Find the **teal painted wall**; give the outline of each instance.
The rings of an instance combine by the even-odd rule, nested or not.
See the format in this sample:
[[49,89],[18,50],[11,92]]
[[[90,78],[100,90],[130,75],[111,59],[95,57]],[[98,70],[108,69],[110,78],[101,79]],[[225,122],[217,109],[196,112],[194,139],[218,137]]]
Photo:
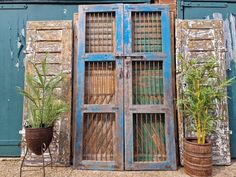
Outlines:
[[[78,11],[78,5],[28,5],[28,9],[0,9],[0,31],[1,29],[0,38],[0,126],[1,124],[0,133],[0,156],[20,156],[20,149],[17,145],[19,144],[21,137],[18,131],[22,129],[23,99],[17,92],[16,86],[23,86],[24,78],[24,64],[23,57],[24,59],[23,51],[25,47],[25,30],[26,22],[29,20],[72,20],[74,13]],[[14,5],[14,8],[24,7],[22,5]]]
[[[230,13],[236,14],[236,0],[229,0],[223,1],[217,0],[213,2],[214,1],[211,2],[206,0],[198,1],[197,0],[193,1],[182,1],[178,0],[178,18],[185,19],[205,19],[208,15],[211,19],[213,13],[220,13],[223,15],[223,19],[227,18]],[[231,86],[227,88],[229,98],[228,100],[229,118],[229,122],[230,130],[232,130],[232,134],[230,135],[231,157],[232,157],[236,158],[236,79]],[[228,78],[231,78],[236,76],[236,72],[235,63],[231,62],[230,70],[227,70],[227,74]],[[181,6],[181,4],[183,5],[185,6]]]

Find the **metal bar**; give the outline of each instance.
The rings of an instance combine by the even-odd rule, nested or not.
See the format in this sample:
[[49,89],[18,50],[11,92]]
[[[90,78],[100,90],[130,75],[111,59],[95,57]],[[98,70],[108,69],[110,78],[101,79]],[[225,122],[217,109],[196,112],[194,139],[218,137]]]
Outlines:
[[141,135],[142,139],[142,155],[141,158],[142,156],[142,161],[144,161],[144,135],[143,128],[144,130],[143,123],[143,115],[141,112],[140,116],[141,114],[140,125],[141,129],[141,133],[142,137]]
[[144,51],[142,52],[147,52],[146,49],[146,23],[145,25],[146,21],[146,15],[144,11],[143,14],[143,22],[144,32],[144,36],[143,40],[144,40],[142,45],[144,46]]
[[138,79],[137,66],[137,61],[134,61],[135,65],[133,72],[135,73],[135,77],[134,77],[136,82],[135,87],[135,104],[138,104],[138,87],[139,87],[138,83]]
[[[162,140],[162,129],[161,131],[162,118],[160,112],[158,115],[159,115],[159,135]],[[163,160],[163,152],[160,152],[160,160]]]
[[[104,20],[103,22],[104,18],[104,14],[102,11],[101,16],[101,22],[100,20],[102,31],[102,35],[101,39],[102,43],[101,41],[102,45],[101,48],[101,52],[105,52],[104,49]],[[97,39],[100,40],[100,39],[101,38]]]
[[[106,39],[104,35],[104,37],[106,42],[106,46],[108,46],[108,31],[109,33],[108,24],[108,11],[106,14],[106,24],[105,22],[106,30]],[[103,51],[106,52],[106,50]]]
[[160,101],[160,94],[159,89],[160,85],[159,81],[160,81],[158,76],[159,66],[159,62],[157,62],[157,69],[155,69],[155,80],[157,84],[156,83],[157,87],[157,88],[156,92],[157,90],[156,94],[157,93],[156,97],[157,101],[157,104],[161,104]]
[[[100,53],[101,52],[100,48],[101,48],[99,41],[101,41],[99,39],[99,35],[100,35],[98,31],[97,33],[97,40],[98,44],[97,45],[98,49],[97,52]],[[100,18],[99,20],[100,16],[100,13],[97,13],[97,28],[98,26],[100,30]]]
[[146,151],[146,156],[145,160],[148,161],[148,153],[149,155],[148,150],[148,130],[149,132],[148,128],[147,117],[147,113],[144,114],[145,116],[146,128],[147,126],[145,135],[146,137],[145,136],[146,144],[146,149],[145,147]]
[[152,78],[154,87],[153,92],[153,103],[156,104],[156,84],[157,84],[155,80],[155,73],[156,75],[155,70],[156,72],[155,67],[155,63],[156,63],[154,60],[153,65]]
[[95,40],[96,35],[95,37],[96,31],[94,30],[96,30],[94,26],[95,22],[95,13],[93,13],[92,23],[93,25],[93,38],[91,44],[93,44],[92,47],[92,52],[95,53],[96,51],[95,41],[96,39]]
[[[156,39],[158,39],[158,35],[159,37],[158,32],[158,22],[159,24],[158,19],[158,13],[154,13],[156,14],[156,25],[157,31],[156,29],[157,33],[156,35],[157,35]],[[155,52],[158,52],[158,46],[157,48],[158,45],[154,43],[155,48],[156,48]],[[161,29],[161,28],[160,27],[160,29]]]
[[152,128],[153,126],[153,115],[151,112],[150,117],[150,124],[151,128],[150,131],[151,135],[150,139],[151,145],[151,158],[153,162],[153,148],[154,150],[153,145],[153,139],[152,138],[153,134],[152,136],[153,132]]
[[[156,118],[157,114],[153,114],[155,115],[155,122],[154,126],[155,130],[154,128],[154,134],[158,133],[157,132],[156,130],[157,122],[157,116]],[[158,155],[158,148],[156,146],[156,155]],[[156,139],[156,134],[155,137]],[[156,159],[156,158],[155,157],[155,159]]]
[[141,12],[137,13],[139,14],[139,21],[138,19],[139,24],[138,22],[140,29],[140,37],[141,35],[140,39],[139,48],[139,52],[142,52],[142,46],[141,48],[142,44],[141,46],[142,42],[142,26],[140,26],[141,20]]
[[[108,88],[108,84],[109,86],[108,82],[109,80],[108,75],[109,77],[108,73],[107,75],[108,67],[109,62],[105,62],[106,64],[105,72],[106,70],[105,79],[104,85],[105,89],[105,94],[108,95],[109,95]],[[107,100],[105,101],[108,103],[109,103]],[[109,99],[109,96],[108,97]]]
[[[108,122],[108,114],[107,113],[105,114],[106,120],[106,130],[108,130],[107,126]],[[107,150],[105,149],[105,158],[107,162]],[[108,140],[107,139],[108,135],[107,133],[105,140],[105,144],[107,144]],[[105,147],[103,148],[107,148]],[[108,131],[108,133],[109,133],[109,132]]]
[[[150,31],[149,29],[148,31],[148,52],[151,52],[150,47],[150,38],[151,40],[150,35]],[[150,28],[149,27],[150,21],[149,23],[150,17],[150,12],[147,13],[148,16],[147,17],[148,29]],[[153,30],[153,29],[152,28],[152,30]]]
[[162,79],[163,81],[162,76],[162,71],[161,70],[162,66],[162,62],[157,62],[161,64],[159,64],[158,72],[159,84],[159,88],[160,100],[160,104],[163,104],[163,97],[162,92],[163,88],[162,90],[163,85],[162,81],[163,83]]
[[151,71],[151,61],[148,62],[149,67],[148,72],[149,73],[148,76],[148,81],[149,83],[148,84],[150,88],[149,88],[148,92],[149,100],[149,104],[152,104],[152,89],[153,85],[151,83],[152,72]]
[[[88,51],[90,54],[91,50],[91,33],[90,35],[91,31],[90,32],[91,28],[90,30],[91,26],[90,28],[91,22],[87,20],[88,25],[88,29],[89,35],[88,33],[89,37],[88,35],[89,43],[89,51]],[[91,19],[91,13],[88,14],[89,18],[87,19]]]
[[[154,36],[154,26],[153,27],[154,23],[154,19],[153,21],[154,15],[153,11],[152,14],[152,27],[153,31],[152,32],[152,36]],[[153,39],[154,37],[152,39],[152,45],[151,49],[152,47],[152,52],[155,52],[153,44]]]

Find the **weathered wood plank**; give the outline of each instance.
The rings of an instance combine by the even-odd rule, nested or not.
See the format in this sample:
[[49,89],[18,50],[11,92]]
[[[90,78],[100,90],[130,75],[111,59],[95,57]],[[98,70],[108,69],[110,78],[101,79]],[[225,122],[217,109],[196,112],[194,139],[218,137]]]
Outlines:
[[[183,90],[183,85],[182,80],[180,76],[181,70],[181,61],[177,59],[180,54],[186,60],[191,60],[192,56],[202,62],[206,62],[208,57],[214,56],[219,62],[220,66],[218,70],[222,78],[226,78],[225,55],[224,41],[223,30],[223,21],[219,20],[176,20],[176,55],[177,79],[176,83],[177,87],[177,98],[181,98]],[[228,120],[227,97],[223,101],[217,104],[217,111],[216,109],[217,116],[221,117],[221,119],[217,121],[217,125],[215,133],[212,133],[211,138],[213,141],[213,164],[230,164],[230,158],[228,126]],[[179,106],[178,108],[177,106],[178,114],[179,143],[180,149],[180,154],[181,164],[183,159],[182,155],[183,151],[183,138],[188,137],[193,135],[191,131],[187,129],[187,123]]]
[[[28,64],[27,60],[32,60],[33,62],[38,63],[45,58],[45,54],[48,56],[47,61],[49,70],[48,77],[62,72],[66,75],[63,81],[56,90],[57,95],[67,102],[69,108],[67,112],[60,116],[62,118],[57,121],[54,126],[54,133],[53,140],[50,147],[52,153],[53,161],[53,165],[58,166],[66,166],[70,165],[70,158],[71,124],[71,111],[72,77],[71,73],[72,71],[72,25],[71,21],[40,21],[36,22],[27,22],[27,37],[26,41],[27,45],[26,53],[27,53],[25,60],[26,64],[25,68],[26,72],[32,72],[32,68]],[[27,157],[26,162],[29,165],[38,165],[41,161],[41,157],[37,157],[35,154],[31,154]],[[24,118],[23,123],[25,123],[25,119],[27,115],[27,105],[25,99],[24,110]],[[24,155],[25,149],[25,145],[23,145],[22,150],[22,155]],[[47,152],[45,155],[47,161],[49,161],[49,155]],[[23,136],[23,142],[24,140],[24,134]]]

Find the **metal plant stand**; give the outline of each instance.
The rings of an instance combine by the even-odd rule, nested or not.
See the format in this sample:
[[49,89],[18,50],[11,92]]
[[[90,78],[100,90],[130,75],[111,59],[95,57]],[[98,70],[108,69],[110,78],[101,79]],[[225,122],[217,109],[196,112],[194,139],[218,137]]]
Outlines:
[[[43,177],[45,177],[45,167],[49,165],[50,164],[50,165],[52,169],[52,157],[49,145],[47,149],[46,146],[43,142],[43,144],[41,148],[42,156],[41,154],[42,158],[42,163],[43,173]],[[24,170],[22,168],[25,167],[36,167],[34,166],[24,165],[24,162],[27,155],[29,151],[29,149],[27,145],[26,148],[26,152],[24,156],[23,157],[20,168],[20,177],[22,177],[22,173]],[[45,165],[44,153],[45,153],[48,148],[48,150],[50,158],[50,162],[51,163],[46,164]],[[26,169],[25,172],[26,171],[27,171]]]

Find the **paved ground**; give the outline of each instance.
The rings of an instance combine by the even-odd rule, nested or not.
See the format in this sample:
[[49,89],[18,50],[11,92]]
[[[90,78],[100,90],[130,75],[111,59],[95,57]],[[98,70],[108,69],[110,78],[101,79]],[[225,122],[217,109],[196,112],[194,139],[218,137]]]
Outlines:
[[[186,177],[188,176],[184,174],[183,168],[179,168],[178,171],[131,171],[122,172],[100,171],[78,170],[74,170],[70,167],[65,168],[63,167],[55,167],[51,168],[47,167],[46,170],[46,177],[153,177]],[[0,177],[19,177],[20,160],[6,160],[0,159]],[[231,166],[215,166],[213,170],[213,175],[216,177],[236,177],[236,160],[233,160],[233,162]],[[27,171],[24,171],[22,177],[41,177],[42,175],[42,169],[38,168],[31,167],[29,168],[23,168]]]

